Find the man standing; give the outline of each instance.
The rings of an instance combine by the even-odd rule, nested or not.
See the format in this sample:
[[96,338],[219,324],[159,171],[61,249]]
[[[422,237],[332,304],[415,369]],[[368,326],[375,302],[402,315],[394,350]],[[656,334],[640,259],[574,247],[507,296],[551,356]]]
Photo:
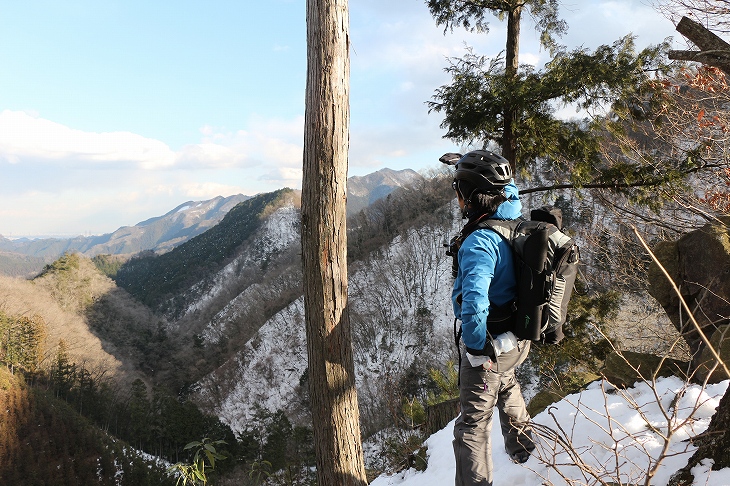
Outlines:
[[456,192],[463,217],[468,221],[455,241],[456,247],[452,247],[455,279],[452,296],[455,318],[461,321],[461,339],[466,359],[460,359],[460,414],[455,423],[453,444],[456,462],[456,486],[492,486],[493,480],[490,437],[494,407],[497,405],[506,451],[515,463],[526,463],[534,446],[527,411],[514,368],[525,360],[531,343],[517,339],[513,333],[516,280],[512,251],[508,243],[496,232],[478,224],[488,219],[513,220],[521,216],[522,207],[508,161],[502,157],[488,151],[476,150],[456,159],[459,154],[448,154],[440,160],[457,166],[452,186]]

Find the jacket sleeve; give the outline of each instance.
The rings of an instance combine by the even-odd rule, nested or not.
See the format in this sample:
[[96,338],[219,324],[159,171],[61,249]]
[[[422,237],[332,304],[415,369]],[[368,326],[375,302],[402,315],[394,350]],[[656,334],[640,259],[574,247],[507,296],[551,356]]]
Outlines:
[[459,275],[461,282],[461,294],[460,317],[462,324],[462,339],[466,347],[475,350],[481,350],[485,347],[487,328],[487,319],[489,311],[489,290],[494,274],[497,258],[497,246],[491,239],[474,237],[460,247],[459,256]]

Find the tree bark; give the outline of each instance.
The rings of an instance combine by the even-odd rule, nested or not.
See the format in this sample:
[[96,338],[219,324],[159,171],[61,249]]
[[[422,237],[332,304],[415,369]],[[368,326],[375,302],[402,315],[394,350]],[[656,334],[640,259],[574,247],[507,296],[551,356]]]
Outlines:
[[305,121],[302,196],[302,248],[305,312],[310,389],[317,467],[318,485],[366,485],[361,439],[349,315],[347,306],[346,200],[347,155],[349,144],[349,19],[347,0],[307,0],[307,54],[308,58]]
[[698,437],[692,438],[692,443],[699,447],[689,460],[686,466],[676,472],[669,481],[668,486],[690,486],[695,482],[691,470],[703,460],[708,458],[713,460],[712,470],[716,471],[730,466],[730,436],[727,432],[730,427],[730,393],[726,392],[721,400],[715,413],[712,418],[707,430]]
[[721,38],[697,22],[686,17],[682,17],[681,21],[676,25],[676,30],[692,42],[703,51],[715,49],[724,50],[730,50],[730,45]]
[[[694,481],[691,469],[705,459],[713,459],[712,470],[718,470],[730,466],[730,436],[727,432],[730,427],[730,389],[728,389],[721,400],[706,431],[692,441],[698,448],[685,466],[674,474],[669,482],[669,486],[679,486],[692,485]],[[669,55],[670,59],[697,61],[707,65],[718,67],[730,76],[730,45],[700,24],[684,16],[677,25],[676,30],[700,48],[702,52],[682,51],[670,51]],[[688,59],[694,53],[695,59]]]
[[686,60],[699,62],[704,64],[722,69],[726,74],[730,75],[730,45],[721,38],[697,22],[686,17],[682,17],[676,28],[677,31],[697,46],[701,51],[691,51],[675,50],[669,51],[669,58],[675,60]]
[[[519,49],[520,27],[522,8],[522,3],[514,5],[508,12],[506,49],[505,52],[505,74],[509,81],[514,80],[517,74],[519,63]],[[503,155],[510,163],[514,175],[516,170],[516,162],[517,142],[514,130],[516,119],[516,110],[513,102],[507,102],[504,107],[504,111],[503,118],[504,122],[503,133]],[[508,94],[508,99],[512,95]]]

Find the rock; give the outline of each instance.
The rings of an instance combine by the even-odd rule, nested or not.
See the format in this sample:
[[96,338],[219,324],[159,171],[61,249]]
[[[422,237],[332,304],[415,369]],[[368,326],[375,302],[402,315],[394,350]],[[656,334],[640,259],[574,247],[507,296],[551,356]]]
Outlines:
[[[697,230],[687,233],[675,242],[662,242],[656,245],[654,253],[677,285],[681,294],[701,329],[708,337],[712,336],[719,327],[730,323],[730,217],[723,217],[720,223],[710,223]],[[676,328],[687,342],[693,355],[693,369],[699,366],[704,345],[696,328],[681,304],[679,298],[660,268],[652,263],[649,269],[649,292],[661,305]]]
[[[696,375],[696,381],[703,382],[706,378],[709,383],[717,383],[726,379],[730,378],[727,374],[722,366],[717,366],[708,378],[708,375],[716,364],[717,360],[708,348],[703,347],[697,367],[695,371]],[[730,364],[730,325],[719,326],[710,339],[710,343],[720,356],[720,357],[726,364]]]
[[589,384],[597,380],[601,379],[601,376],[588,372],[576,372],[570,374],[570,380],[565,381],[562,388],[557,388],[553,383],[549,388],[539,391],[530,401],[527,405],[527,410],[532,418],[547,408],[552,404],[561,400],[569,394],[576,393],[584,389]]
[[674,474],[667,485],[672,486],[692,486],[694,480],[691,469],[706,459],[711,459],[713,463],[712,470],[716,471],[730,467],[730,436],[727,432],[730,427],[730,393],[726,392],[719,404],[706,431],[698,436],[690,438],[691,443],[698,448],[685,466]]
[[625,351],[620,354],[614,351],[607,356],[604,366],[601,372],[609,382],[618,387],[630,387],[638,381],[646,379],[650,380],[655,373],[657,377],[676,376],[686,380],[689,367],[689,363],[672,359],[663,359],[655,355]]

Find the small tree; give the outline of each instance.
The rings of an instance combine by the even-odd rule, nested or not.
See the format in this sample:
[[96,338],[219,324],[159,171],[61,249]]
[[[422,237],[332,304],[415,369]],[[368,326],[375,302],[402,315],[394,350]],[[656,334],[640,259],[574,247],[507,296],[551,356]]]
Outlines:
[[18,317],[20,318],[6,316],[0,313],[0,358],[12,369],[19,369],[33,375],[38,372],[43,359],[46,334],[46,327],[44,319],[38,315]]
[[64,339],[59,340],[58,349],[52,365],[51,374],[51,379],[55,395],[60,398],[68,399],[68,395],[76,381],[77,366],[72,360],[68,350],[68,346]]
[[208,485],[208,473],[215,469],[216,460],[222,460],[227,457],[217,451],[216,447],[227,443],[222,440],[218,440],[214,441],[205,437],[202,441],[194,441],[187,444],[183,450],[195,450],[192,463],[186,464],[178,462],[169,468],[168,471],[179,476],[176,485],[181,485],[185,486],[189,484],[193,486],[200,485]]

